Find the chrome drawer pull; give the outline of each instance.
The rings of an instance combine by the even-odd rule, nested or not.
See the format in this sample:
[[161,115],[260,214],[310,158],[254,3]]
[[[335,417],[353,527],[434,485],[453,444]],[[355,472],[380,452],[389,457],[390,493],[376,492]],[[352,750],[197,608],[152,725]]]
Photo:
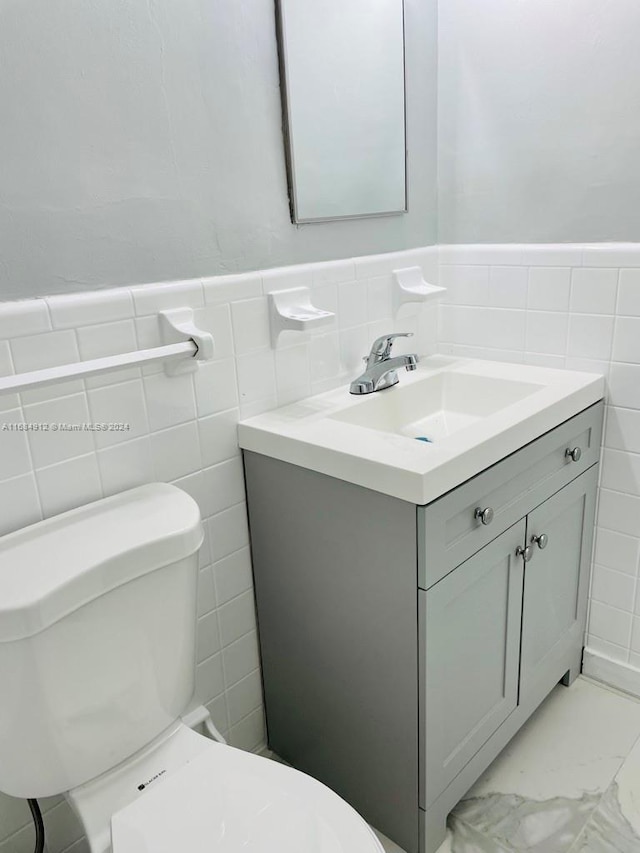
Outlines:
[[581,458],[582,452],[580,447],[578,446],[571,448],[567,448],[565,452],[565,458],[574,462],[578,462]]
[[532,536],[531,540],[532,544],[536,543],[541,550],[547,547],[548,541],[548,535],[544,533],[537,536]]
[[519,546],[516,550],[516,556],[522,556],[525,563],[529,562],[532,558],[533,554],[533,548],[529,545],[525,547]]
[[484,509],[477,507],[474,513],[474,518],[481,521],[482,525],[489,525],[493,521],[494,517],[494,512],[493,508],[489,507]]

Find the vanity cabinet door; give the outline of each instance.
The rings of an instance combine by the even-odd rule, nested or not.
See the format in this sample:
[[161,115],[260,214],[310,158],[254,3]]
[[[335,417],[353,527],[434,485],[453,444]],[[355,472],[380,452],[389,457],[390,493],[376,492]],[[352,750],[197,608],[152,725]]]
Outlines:
[[567,652],[582,645],[586,614],[590,561],[592,545],[598,465],[595,465],[528,515],[527,538],[532,547],[532,557],[525,567],[521,653],[520,701],[526,703],[530,697],[546,695],[565,673]]
[[517,703],[518,673],[523,571],[523,559],[515,553],[525,542],[525,522],[524,518],[502,534],[428,590],[419,592],[421,651],[421,806],[426,809],[453,779],[514,709]]

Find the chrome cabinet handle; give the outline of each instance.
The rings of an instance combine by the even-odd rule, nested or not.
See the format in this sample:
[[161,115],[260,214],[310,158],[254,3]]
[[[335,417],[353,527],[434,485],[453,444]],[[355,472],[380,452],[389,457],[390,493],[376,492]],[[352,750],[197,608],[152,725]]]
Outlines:
[[516,550],[516,556],[522,556],[525,563],[529,562],[532,558],[533,554],[533,549],[530,544],[525,547],[519,546]]
[[578,462],[581,458],[582,454],[581,447],[577,446],[573,448],[567,448],[565,452],[565,458],[574,462]]
[[493,521],[494,517],[494,512],[493,508],[489,507],[482,509],[481,507],[477,507],[474,512],[474,519],[480,520],[483,525],[489,525]]
[[542,550],[547,547],[548,541],[548,535],[544,533],[537,536],[536,535],[532,536],[531,541],[532,544],[537,544],[540,549]]

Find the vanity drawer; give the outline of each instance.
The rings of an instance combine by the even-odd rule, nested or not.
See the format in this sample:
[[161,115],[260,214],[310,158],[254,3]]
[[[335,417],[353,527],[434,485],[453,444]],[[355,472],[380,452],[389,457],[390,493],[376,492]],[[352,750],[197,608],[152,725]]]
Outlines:
[[[419,506],[417,510],[418,534],[418,586],[427,589],[557,491],[598,461],[602,433],[603,403],[599,402],[532,442],[427,506]],[[475,513],[485,511],[486,525]],[[567,454],[577,448],[575,459]]]

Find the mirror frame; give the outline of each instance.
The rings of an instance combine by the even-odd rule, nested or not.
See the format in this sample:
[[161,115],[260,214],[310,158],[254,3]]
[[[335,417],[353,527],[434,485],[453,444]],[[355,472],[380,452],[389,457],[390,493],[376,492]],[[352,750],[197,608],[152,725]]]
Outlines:
[[296,225],[348,220],[399,216],[408,212],[408,162],[407,139],[407,101],[406,70],[406,41],[405,0],[400,0],[402,15],[402,52],[403,74],[403,106],[404,124],[403,128],[404,150],[404,207],[400,209],[370,213],[349,214],[324,217],[302,218],[298,217],[295,172],[292,138],[292,120],[288,92],[288,74],[286,58],[286,46],[284,30],[284,17],[283,0],[275,0],[276,33],[282,113],[282,121],[290,214],[292,223]]

